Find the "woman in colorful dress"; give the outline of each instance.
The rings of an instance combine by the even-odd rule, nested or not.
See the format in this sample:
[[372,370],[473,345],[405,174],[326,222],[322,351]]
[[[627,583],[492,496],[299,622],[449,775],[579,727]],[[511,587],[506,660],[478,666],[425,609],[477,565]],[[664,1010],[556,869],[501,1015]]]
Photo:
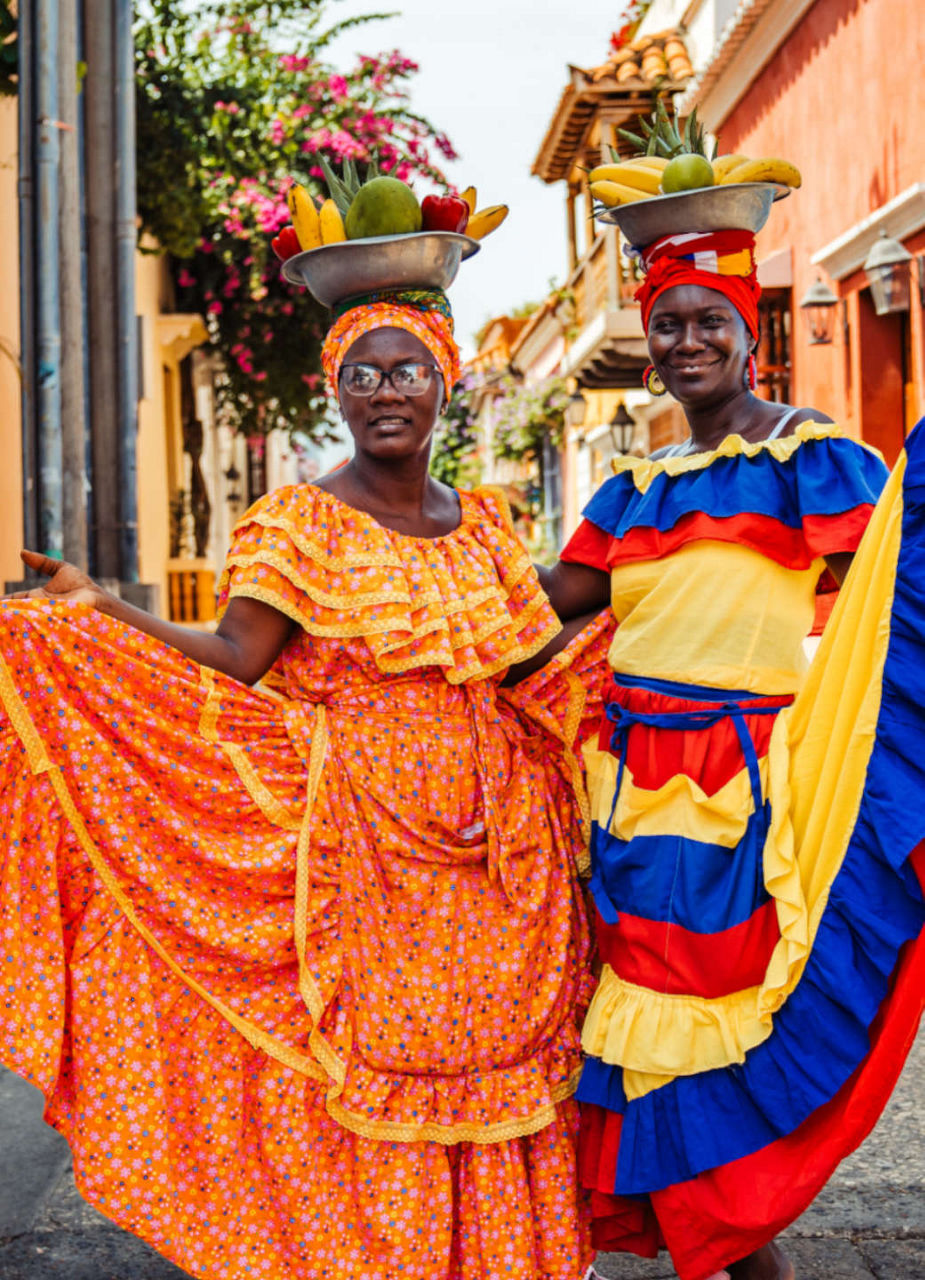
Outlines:
[[[586,699],[561,629],[496,492],[457,493],[427,475],[433,425],[460,368],[445,297],[417,295],[352,307],[335,322],[324,347],[324,366],[356,445],[354,460],[317,484],[283,488],[258,501],[237,524],[221,587],[221,621],[216,634],[189,632],[111,598],[72,567],[26,555],[32,568],[53,575],[38,599],[9,602],[0,610],[4,848],[0,871],[0,1058],[46,1093],[48,1118],[71,1142],[78,1187],[91,1203],[197,1277],[248,1280],[577,1280],[592,1256],[575,1167],[580,1023],[590,995],[588,930],[577,875],[585,853],[574,743]],[[514,665],[539,661],[560,653],[516,688],[501,688]],[[586,663],[607,652],[604,624],[579,642]]]
[[803,654],[817,591],[832,576],[842,579],[888,475],[878,455],[843,435],[823,413],[761,401],[754,392],[759,297],[751,232],[666,236],[642,253],[647,274],[639,295],[653,369],[685,410],[690,438],[647,459],[619,458],[545,585],[561,617],[593,607],[609,594],[618,626],[609,656],[614,678],[598,732],[585,748],[593,817],[591,882],[602,971],[582,1036],[588,1058],[582,1077],[582,1181],[591,1191],[596,1246],[652,1256],[667,1244],[681,1280],[788,1280],[794,1271],[773,1237],[808,1205],[840,1160],[864,1138],[884,1106],[918,1025],[923,993],[923,876],[925,700],[921,674],[925,548],[918,507],[925,470],[921,429],[889,482],[808,675]]

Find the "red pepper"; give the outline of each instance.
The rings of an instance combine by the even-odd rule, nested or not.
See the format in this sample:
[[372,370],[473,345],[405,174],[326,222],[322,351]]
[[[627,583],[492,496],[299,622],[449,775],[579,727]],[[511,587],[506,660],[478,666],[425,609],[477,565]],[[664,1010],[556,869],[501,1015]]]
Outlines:
[[422,202],[422,228],[426,231],[437,231],[464,232],[469,218],[469,209],[465,200],[456,195],[436,196],[431,195],[424,198]]
[[295,228],[291,226],[285,226],[276,237],[271,240],[271,246],[278,259],[284,261],[301,252],[301,246]]

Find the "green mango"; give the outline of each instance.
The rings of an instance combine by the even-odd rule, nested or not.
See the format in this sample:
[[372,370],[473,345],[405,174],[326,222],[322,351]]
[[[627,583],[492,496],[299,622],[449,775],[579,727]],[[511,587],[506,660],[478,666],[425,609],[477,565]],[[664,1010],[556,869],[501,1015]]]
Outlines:
[[398,179],[386,176],[379,176],[363,184],[351,202],[345,218],[345,229],[348,240],[379,236],[410,233],[420,231],[422,226],[422,212],[419,202],[409,186]]

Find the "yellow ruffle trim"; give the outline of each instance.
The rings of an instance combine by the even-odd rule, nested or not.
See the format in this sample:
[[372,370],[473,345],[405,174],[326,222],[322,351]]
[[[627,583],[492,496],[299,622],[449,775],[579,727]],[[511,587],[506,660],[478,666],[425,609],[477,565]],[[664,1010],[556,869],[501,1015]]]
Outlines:
[[630,470],[635,488],[642,493],[646,492],[656,477],[662,474],[675,475],[706,468],[717,458],[743,455],[751,458],[766,451],[777,461],[782,462],[790,458],[803,443],[810,440],[844,437],[844,432],[835,424],[810,421],[798,425],[790,436],[750,443],[738,434],[728,435],[715,450],[661,459],[642,459],[630,456],[614,457],[611,468],[616,475]]
[[901,539],[903,456],[885,488],[802,690],[775,722],[766,759],[767,789],[772,816],[763,859],[764,885],[775,902],[780,935],[761,985],[714,999],[664,994],[622,981],[606,965],[581,1037],[585,1051],[624,1068],[624,1086],[632,1097],[675,1078],[744,1061],[745,1054],[770,1036],[774,1016],[800,981],[857,818],[880,707],[883,667],[888,647],[895,567]]
[[462,518],[457,530],[437,539],[416,538],[394,532],[316,486],[302,485],[278,490],[259,501],[238,523],[220,586],[220,611],[237,595],[257,599],[286,614],[309,634],[322,638],[365,640],[381,673],[394,675],[427,666],[440,666],[450,684],[487,678],[535,655],[561,628],[526,553],[514,535],[504,496],[489,488],[460,494]]
[[[748,771],[744,768],[710,796],[686,774],[676,774],[655,791],[638,786],[630,769],[625,769],[610,835],[627,842],[637,836],[675,835],[733,850],[744,835],[754,805]],[[583,747],[593,819],[604,830],[610,817],[619,762],[615,756],[598,748],[595,739],[590,739]],[[763,792],[767,790],[768,764],[766,756],[758,762]]]

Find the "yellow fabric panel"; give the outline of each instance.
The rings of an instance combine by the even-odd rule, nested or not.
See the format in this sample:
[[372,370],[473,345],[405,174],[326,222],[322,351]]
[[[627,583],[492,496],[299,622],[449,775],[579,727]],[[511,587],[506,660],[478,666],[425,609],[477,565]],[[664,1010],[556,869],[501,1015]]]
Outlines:
[[[620,795],[610,832],[614,837],[627,841],[636,836],[676,835],[730,849],[735,848],[743,836],[754,805],[747,767],[743,769],[712,795],[708,795],[695,781],[679,773],[655,791],[638,786],[629,767],[624,772]],[[611,753],[599,750],[594,741],[586,744],[583,750],[588,780],[592,819],[606,830],[610,816],[619,762]],[[763,793],[767,785],[767,763],[764,757],[759,762]]]
[[[639,492],[645,493],[656,477],[661,474],[676,475],[705,468],[718,458],[741,455],[753,457],[762,452],[768,452],[776,461],[785,462],[806,440],[844,437],[844,432],[836,425],[831,423],[807,422],[798,425],[791,435],[778,439],[747,442],[738,433],[727,436],[715,450],[676,457],[653,459],[622,456],[612,459],[612,469],[615,474],[631,471],[634,485]],[[876,456],[882,457],[877,450],[870,449]]]
[[582,1031],[583,1051],[606,1062],[622,1065],[626,1069],[662,1077],[691,1074],[744,1061],[746,1052],[767,1038],[771,1030],[771,1019],[764,1022],[756,1017],[759,987],[752,987],[716,999],[662,993],[621,980],[609,965],[605,964]]
[[[735,544],[698,540],[659,560],[615,565],[611,575],[612,608],[619,624],[608,658],[614,672],[768,694],[789,694],[799,689],[807,666],[802,643],[813,624],[816,585],[825,566],[821,558],[803,572],[783,567],[753,550]],[[709,612],[703,609],[702,601],[710,600]]]
[[806,681],[794,703],[777,717],[767,757],[767,792],[773,815],[764,855],[764,883],[775,901],[780,935],[761,986],[713,1000],[684,996],[668,996],[623,982],[606,967],[582,1032],[586,1051],[625,1068],[624,1086],[639,1095],[676,1077],[734,1063],[770,1034],[773,1017],[800,981],[832,883],[839,870],[856,820],[879,715],[883,666],[888,646],[895,571],[901,537],[903,456],[885,488],[860,547]]

